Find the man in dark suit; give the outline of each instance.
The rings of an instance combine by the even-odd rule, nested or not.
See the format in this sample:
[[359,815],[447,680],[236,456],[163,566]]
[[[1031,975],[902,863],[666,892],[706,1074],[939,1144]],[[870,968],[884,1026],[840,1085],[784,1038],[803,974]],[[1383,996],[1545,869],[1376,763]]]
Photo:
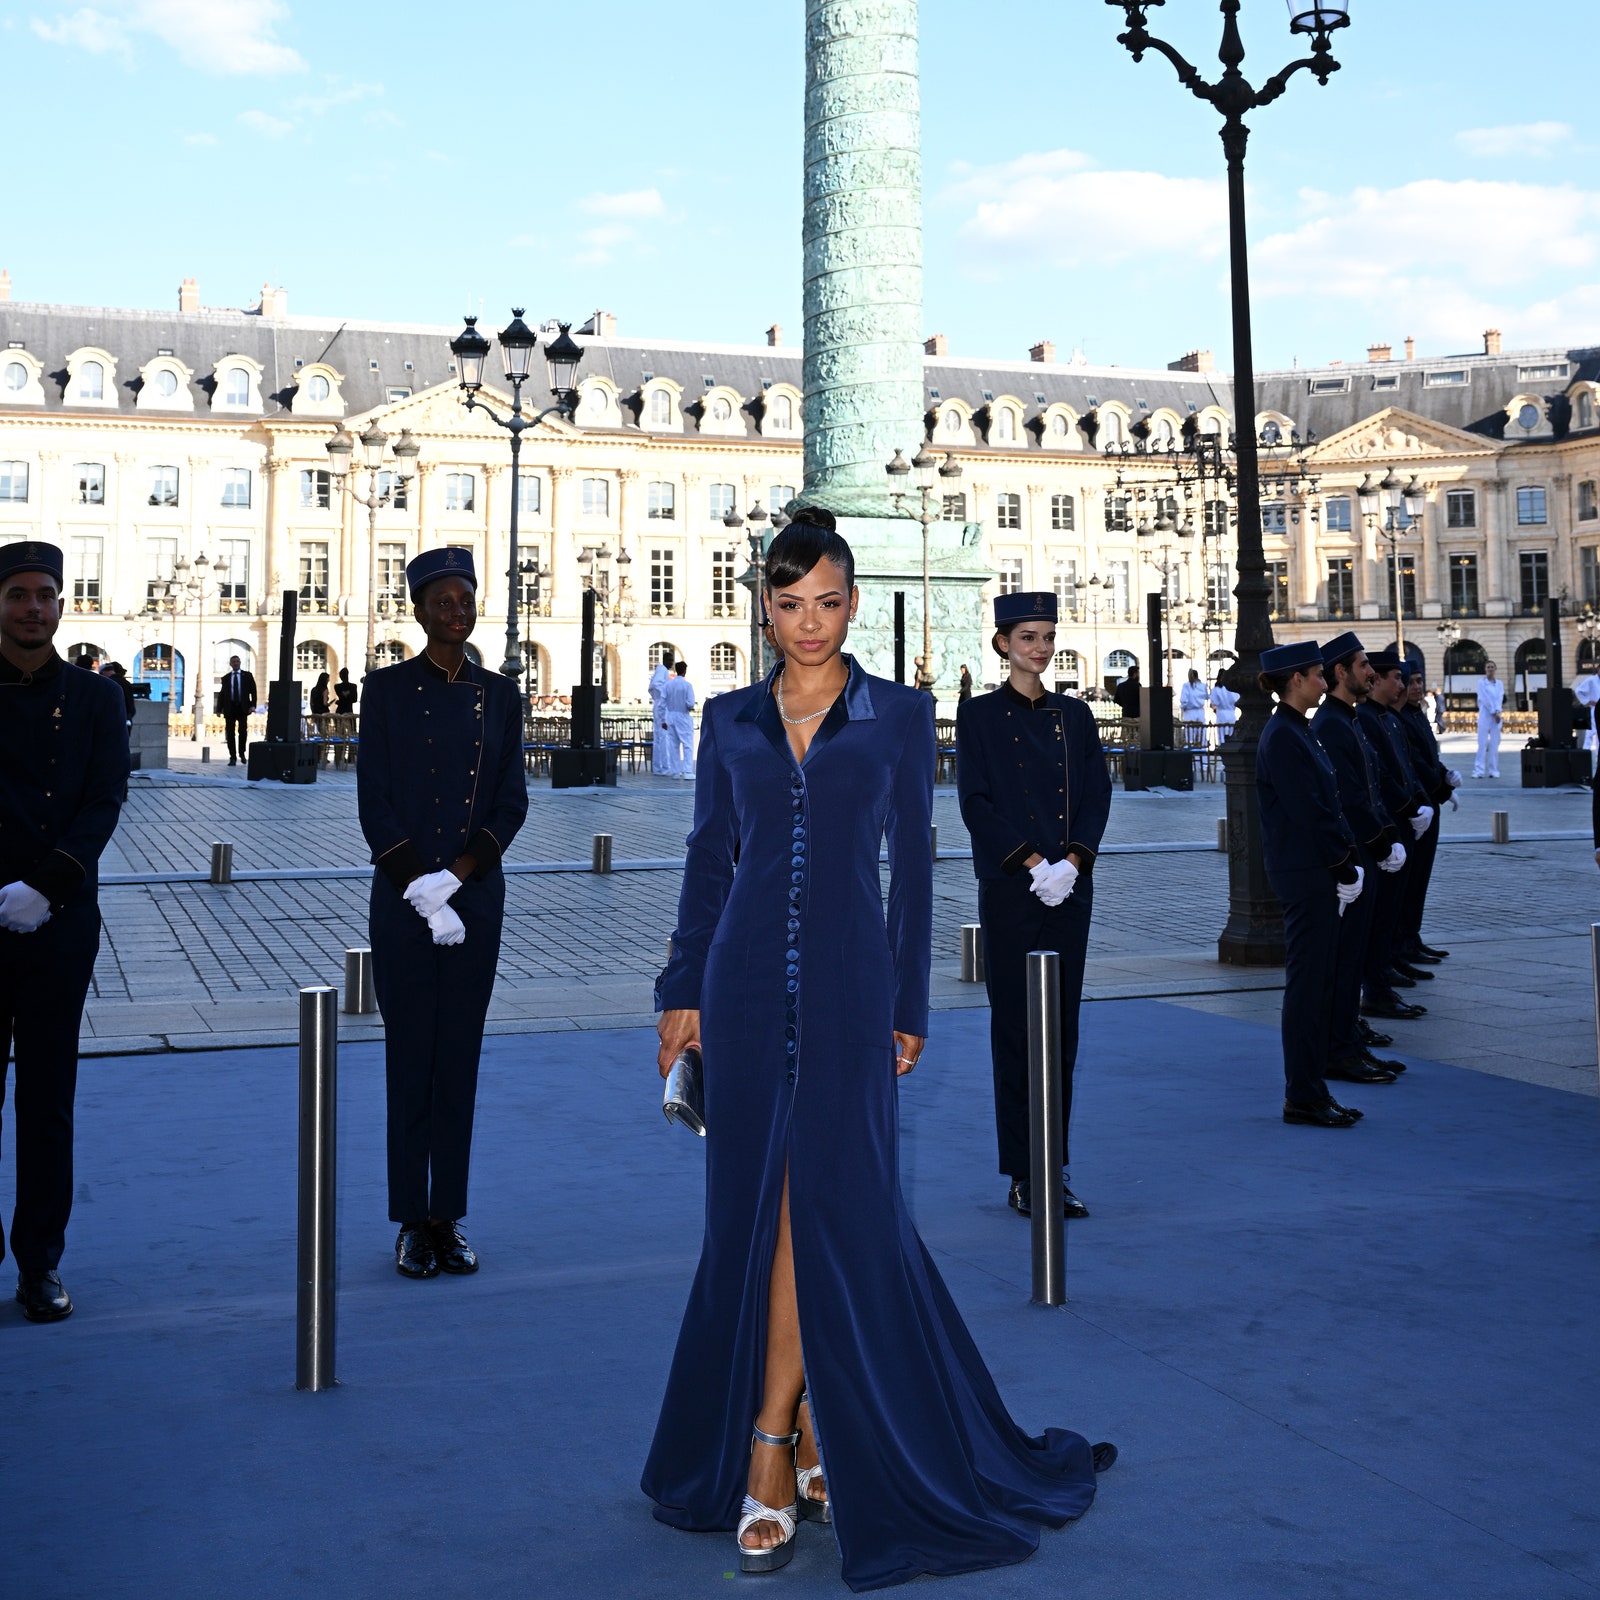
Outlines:
[[16,1296],[30,1322],[60,1322],[74,1310],[58,1273],[73,1196],[73,1123],[80,1023],[100,939],[97,862],[116,827],[130,767],[123,699],[118,686],[93,672],[69,671],[52,644],[61,618],[63,552],[52,544],[26,540],[0,549],[0,804],[0,998],[8,1049],[0,1052],[0,1101],[4,1096],[5,1060],[14,1049],[17,1179],[10,1243],[19,1273]]
[[230,658],[228,673],[223,677],[219,693],[219,707],[224,720],[230,767],[245,759],[247,751],[249,717],[258,704],[258,693],[255,679],[251,673],[242,669],[241,657],[235,655]]

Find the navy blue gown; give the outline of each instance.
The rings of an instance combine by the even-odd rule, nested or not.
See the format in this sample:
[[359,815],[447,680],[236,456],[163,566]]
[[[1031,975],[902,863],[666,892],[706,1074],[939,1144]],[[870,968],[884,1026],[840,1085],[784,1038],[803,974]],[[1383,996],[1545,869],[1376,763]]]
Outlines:
[[[929,696],[867,674],[852,660],[848,684],[797,766],[767,681],[717,698],[706,706],[699,751],[696,805],[671,960],[656,986],[660,1009],[700,1009],[705,1076],[707,1189],[705,1236],[642,1485],[661,1520],[689,1530],[734,1530],[747,1485],[751,1432],[763,1391],[769,1281],[786,1167],[797,1296],[807,1386],[846,1581],[855,1591],[1019,1561],[1036,1549],[1040,1524],[1060,1525],[1084,1512],[1096,1491],[1089,1443],[1065,1429],[1030,1438],[1015,1426],[907,1212],[899,1187],[894,1029],[926,1037],[932,900],[929,834],[936,742]],[[886,920],[880,883],[879,850],[887,835],[891,875]]]

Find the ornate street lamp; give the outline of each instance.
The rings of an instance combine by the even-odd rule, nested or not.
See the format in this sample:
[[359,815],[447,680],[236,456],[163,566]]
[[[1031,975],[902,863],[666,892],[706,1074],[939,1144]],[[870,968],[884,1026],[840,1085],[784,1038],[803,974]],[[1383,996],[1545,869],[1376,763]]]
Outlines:
[[1279,965],[1284,959],[1283,911],[1266,878],[1254,769],[1258,736],[1270,711],[1269,698],[1258,686],[1260,652],[1273,644],[1261,520],[1255,389],[1245,218],[1244,162],[1248,133],[1243,116],[1279,98],[1296,72],[1305,68],[1324,85],[1340,64],[1332,58],[1328,35],[1349,22],[1347,5],[1289,0],[1290,31],[1312,36],[1312,55],[1293,62],[1255,89],[1239,71],[1245,53],[1238,25],[1239,0],[1220,0],[1223,28],[1219,57],[1224,69],[1216,82],[1207,82],[1181,54],[1147,29],[1147,12],[1163,0],[1105,0],[1123,10],[1128,26],[1118,39],[1138,62],[1151,49],[1170,60],[1182,85],[1220,112],[1228,176],[1235,393],[1239,611],[1235,640],[1236,659],[1228,674],[1241,698],[1239,723],[1222,750],[1230,838],[1242,841],[1243,848],[1229,851],[1229,917],[1218,941],[1219,959],[1238,965]]
[[518,525],[520,505],[520,453],[523,433],[553,413],[572,419],[578,401],[574,382],[584,351],[570,336],[570,324],[561,324],[558,337],[546,345],[547,379],[553,402],[531,418],[523,416],[521,387],[530,377],[537,336],[523,321],[523,308],[513,308],[513,320],[499,335],[506,378],[512,386],[513,406],[509,418],[503,418],[478,398],[490,343],[476,328],[476,317],[467,316],[463,331],[450,343],[468,410],[481,409],[500,427],[510,432],[512,461],[509,542],[506,654],[499,671],[515,679],[524,671],[519,636],[518,582],[519,578]]
[[[761,622],[763,599],[766,526],[770,520],[775,530],[787,523],[787,519],[769,518],[766,509],[758,502],[751,506],[749,513],[748,549],[749,565],[738,581],[749,593],[750,638],[749,651],[750,683],[754,683],[765,676],[767,668],[765,644]],[[739,514],[736,508],[732,506],[721,521],[735,536],[746,524],[746,519]]]
[[356,442],[343,427],[325,443],[331,473],[341,492],[368,511],[369,558],[365,671],[369,674],[378,668],[378,543],[377,516],[380,509],[400,503],[415,472],[420,446],[407,428],[393,444],[394,469],[388,486],[381,488],[380,471],[390,442],[374,419],[360,436],[363,467],[367,475],[365,493],[359,492],[350,471]]
[[905,510],[906,497],[905,480],[914,474],[919,503],[909,514],[920,522],[922,530],[922,606],[923,638],[922,663],[916,687],[932,692],[936,677],[933,666],[931,614],[931,526],[942,516],[942,506],[935,506],[935,487],[941,483],[952,486],[959,481],[962,470],[950,455],[942,458],[924,443],[910,463],[906,462],[899,449],[884,469],[892,481],[891,498],[898,509]]

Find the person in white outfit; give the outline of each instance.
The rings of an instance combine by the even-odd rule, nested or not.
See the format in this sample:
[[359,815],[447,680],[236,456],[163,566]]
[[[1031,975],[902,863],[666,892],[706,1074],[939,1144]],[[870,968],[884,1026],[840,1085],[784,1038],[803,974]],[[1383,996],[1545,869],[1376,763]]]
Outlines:
[[1597,736],[1596,719],[1596,707],[1600,702],[1600,677],[1591,671],[1574,685],[1573,692],[1578,704],[1588,711],[1588,727],[1584,735],[1582,748],[1593,751],[1600,747],[1600,740]]
[[1188,679],[1179,692],[1180,715],[1183,726],[1183,742],[1186,747],[1197,748],[1205,745],[1205,715],[1207,703],[1207,692],[1196,670],[1191,668],[1188,673]]
[[652,772],[657,775],[671,775],[675,769],[669,763],[668,739],[662,702],[662,692],[673,673],[673,657],[670,651],[663,653],[662,659],[652,673],[648,687],[649,698],[652,706]]
[[692,713],[696,703],[693,689],[686,676],[686,663],[680,661],[662,690],[662,704],[666,729],[666,741],[672,762],[672,773],[681,780],[692,781],[694,777],[694,729]]
[[1217,727],[1217,735],[1219,743],[1231,737],[1237,718],[1237,708],[1240,696],[1220,682],[1212,689],[1209,699]]
[[1501,739],[1505,685],[1496,679],[1496,662],[1488,661],[1477,689],[1478,727],[1478,744],[1473,778],[1499,777],[1498,762]]

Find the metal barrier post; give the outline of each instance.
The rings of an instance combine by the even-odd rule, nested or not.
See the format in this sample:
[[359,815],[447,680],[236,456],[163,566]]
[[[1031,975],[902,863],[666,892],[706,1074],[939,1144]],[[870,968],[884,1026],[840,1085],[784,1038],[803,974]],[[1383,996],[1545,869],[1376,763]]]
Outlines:
[[343,1012],[353,1015],[370,1015],[378,1010],[372,964],[372,953],[370,947],[356,947],[345,950]]
[[1491,842],[1495,844],[1506,844],[1510,842],[1509,825],[1509,813],[1504,811],[1496,811],[1491,814]]
[[1065,1305],[1065,1238],[1062,1193],[1060,958],[1055,951],[1034,951],[1027,954],[1027,1005],[1029,1068],[1029,1110],[1032,1260],[1032,1303],[1047,1306]]
[[1217,851],[1226,853],[1228,847],[1228,825],[1227,818],[1217,818]]
[[1600,1065],[1600,924],[1591,924],[1591,946],[1596,1027],[1597,1065]]
[[296,1389],[317,1391],[335,1384],[335,1176],[337,1069],[336,991],[329,985],[302,989],[299,995],[299,1128],[296,1365]]
[[209,882],[215,885],[225,885],[231,883],[233,866],[233,846],[231,842],[212,842]]
[[612,835],[604,833],[598,833],[593,836],[592,853],[592,871],[596,873],[610,873],[612,869]]
[[930,828],[931,836],[931,850],[933,860],[937,861],[938,857],[938,830],[936,825]]
[[981,924],[967,924],[960,927],[960,981],[966,983],[984,982],[986,977]]

